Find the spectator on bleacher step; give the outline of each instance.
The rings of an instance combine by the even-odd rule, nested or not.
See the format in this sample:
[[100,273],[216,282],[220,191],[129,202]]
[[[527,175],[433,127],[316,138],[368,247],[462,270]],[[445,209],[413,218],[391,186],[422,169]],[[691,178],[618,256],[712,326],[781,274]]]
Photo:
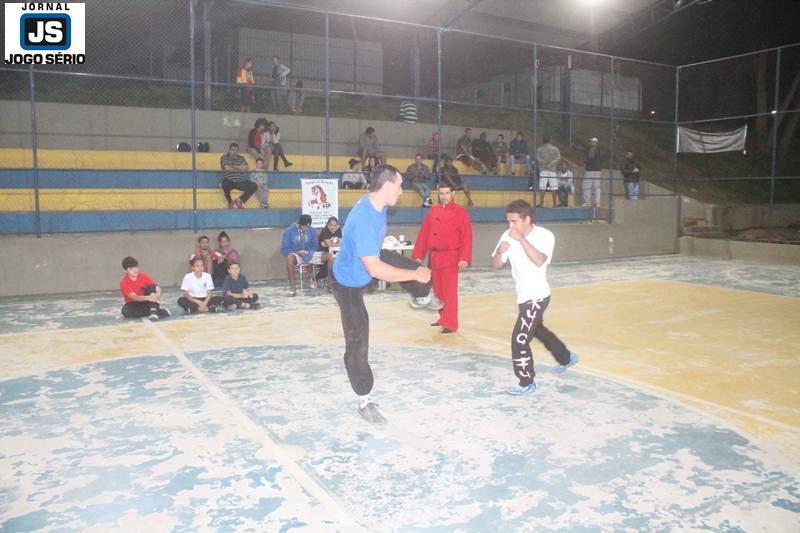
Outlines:
[[434,173],[438,173],[439,169],[440,154],[439,151],[439,132],[433,132],[431,138],[426,149],[426,158],[433,161],[432,168]]
[[252,70],[253,66],[253,62],[251,58],[246,58],[244,62],[237,72],[236,79],[236,84],[240,86],[240,112],[249,112],[255,103],[255,82]]
[[531,157],[529,154],[528,145],[523,133],[520,129],[516,134],[515,138],[511,141],[509,149],[509,155],[510,173],[512,176],[516,175],[516,165],[523,160],[527,174],[529,172],[531,161]]
[[125,275],[121,278],[119,286],[124,300],[124,304],[121,311],[124,318],[137,318],[146,317],[153,321],[170,316],[169,310],[160,307],[159,302],[161,295],[161,289],[148,274],[140,271],[138,261],[130,255],[122,260],[122,265]]
[[250,180],[257,185],[258,188],[256,192],[261,208],[269,208],[269,198],[268,175],[266,168],[265,170],[264,158],[258,157],[255,162],[256,167],[250,174]]
[[557,178],[561,160],[561,154],[559,149],[551,143],[548,136],[544,136],[542,144],[536,150],[537,161],[539,165],[539,199],[536,205],[543,206],[546,191],[551,191],[553,208],[558,205],[557,191],[558,187],[558,180]]
[[463,182],[459,174],[458,170],[454,167],[452,158],[443,153],[442,158],[442,167],[440,173],[440,178],[439,183],[449,183],[452,191],[461,190],[463,191],[468,200],[468,206],[473,206],[474,202],[472,201],[469,187]]
[[[220,164],[223,174],[223,178],[221,182],[221,186],[228,204],[228,208],[243,208],[244,203],[255,193],[258,187],[255,183],[246,179],[244,174],[248,168],[247,161],[239,153],[239,147],[238,143],[231,143],[228,152],[222,155],[220,160]],[[235,200],[232,199],[231,192],[233,189],[243,191],[243,194]]]
[[241,272],[241,268],[238,262],[231,262],[227,271],[228,273],[222,282],[222,289],[224,305],[228,310],[241,309],[257,309],[261,306],[258,302],[258,295],[251,290],[247,279]]
[[284,150],[280,140],[280,132],[279,128],[275,122],[270,122],[267,133],[267,141],[272,153],[273,161],[273,170],[277,171],[278,162],[279,158],[283,161],[285,169],[293,165],[286,157]]
[[208,273],[204,271],[204,261],[199,257],[195,257],[190,261],[191,271],[184,276],[181,286],[183,296],[178,299],[177,304],[188,314],[209,312],[214,313],[219,309],[223,309],[224,301],[222,297],[213,295],[214,286],[212,278]]
[[629,150],[626,153],[624,163],[621,172],[623,176],[625,188],[626,198],[633,200],[639,200],[640,165],[635,159],[633,152]]
[[457,141],[456,148],[456,159],[462,163],[467,165],[483,174],[487,173],[486,167],[473,154],[473,142],[471,138],[471,128],[466,128],[464,131],[464,135]]
[[405,177],[412,189],[418,193],[422,200],[422,207],[432,207],[432,202],[430,195],[430,187],[429,180],[431,173],[429,168],[423,162],[422,154],[415,154],[415,161],[407,168]]
[[215,264],[224,261],[225,257],[217,251],[210,248],[210,242],[207,236],[203,235],[198,238],[198,247],[190,256],[190,262],[196,258],[202,259],[205,272],[210,273],[214,272],[214,268]]
[[[595,137],[590,139],[588,148],[585,153],[585,170],[582,182],[583,207],[592,207],[592,201],[594,198],[594,206],[599,208],[601,200],[600,180],[601,176],[601,170],[598,147],[599,140]],[[594,190],[594,195],[591,194]]]
[[248,151],[254,158],[265,157],[264,147],[266,143],[266,137],[268,129],[268,122],[265,116],[256,120],[254,126],[248,133]]
[[361,162],[362,168],[365,168],[368,159],[372,159],[377,160],[375,164],[385,164],[386,160],[386,155],[380,148],[379,142],[374,128],[370,126],[359,136],[358,142],[359,146],[357,155],[359,156]]
[[217,240],[218,245],[216,251],[221,257],[215,260],[213,269],[212,278],[216,286],[220,286],[228,274],[228,269],[231,264],[240,262],[239,253],[230,245],[230,238],[226,232],[224,231],[219,233]]
[[472,153],[488,170],[495,174],[497,173],[497,168],[496,166],[497,158],[494,152],[492,145],[487,142],[487,132],[483,132],[478,136],[480,137],[472,142]]
[[559,206],[562,207],[568,207],[568,203],[569,193],[575,193],[573,173],[567,160],[563,158],[561,160],[559,182],[559,199],[560,197]]
[[299,114],[303,112],[303,106],[305,97],[304,90],[304,82],[301,80],[297,80],[293,89],[290,91],[288,99],[288,104],[290,111],[295,114]]
[[508,165],[508,160],[509,148],[502,133],[498,133],[493,147],[497,159],[495,165],[498,174],[499,173],[500,165],[505,164],[507,174],[509,172]]
[[342,188],[347,189],[364,189],[367,187],[368,183],[362,168],[361,162],[357,159],[351,158],[348,163],[350,171],[343,174],[342,179]]
[[270,92],[272,110],[276,112],[280,110],[282,100],[285,98],[285,94],[289,84],[288,77],[291,69],[280,62],[280,59],[278,55],[272,57],[272,62],[271,79],[270,83],[271,87]]
[[[318,243],[316,231],[311,226],[312,220],[311,216],[307,214],[303,214],[299,218],[298,222],[292,224],[284,231],[281,246],[281,254],[287,258],[287,272],[290,285],[290,291],[289,296],[296,296],[296,285],[297,265],[301,263],[308,262],[312,260],[314,253],[318,247]],[[313,277],[309,281],[310,288],[317,288]]]

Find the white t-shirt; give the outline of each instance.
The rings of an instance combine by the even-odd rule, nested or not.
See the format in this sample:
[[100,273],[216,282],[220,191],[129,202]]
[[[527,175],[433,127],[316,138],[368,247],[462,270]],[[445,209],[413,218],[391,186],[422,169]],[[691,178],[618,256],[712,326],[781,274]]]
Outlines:
[[193,298],[204,299],[209,295],[207,294],[215,288],[210,274],[203,272],[201,277],[197,278],[193,271],[184,276],[181,287],[181,290],[188,291]]
[[548,257],[542,266],[536,266],[527,255],[521,244],[509,236],[509,230],[505,231],[498,242],[492,255],[496,252],[502,241],[510,242],[510,248],[500,256],[503,262],[511,261],[512,275],[515,281],[517,297],[517,303],[522,303],[532,300],[539,300],[551,295],[550,288],[546,278],[547,265],[551,262],[555,241],[553,233],[542,226],[534,225],[533,229],[525,238],[532,246]]

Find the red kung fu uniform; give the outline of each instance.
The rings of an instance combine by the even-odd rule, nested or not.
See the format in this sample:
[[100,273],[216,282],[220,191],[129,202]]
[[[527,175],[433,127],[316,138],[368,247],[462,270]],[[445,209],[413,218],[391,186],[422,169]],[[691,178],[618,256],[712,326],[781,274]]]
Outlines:
[[429,252],[433,286],[436,296],[444,303],[444,307],[439,311],[441,327],[458,331],[458,263],[463,260],[470,264],[472,260],[472,228],[468,210],[452,201],[445,206],[438,204],[431,208],[421,227],[411,257],[423,261]]

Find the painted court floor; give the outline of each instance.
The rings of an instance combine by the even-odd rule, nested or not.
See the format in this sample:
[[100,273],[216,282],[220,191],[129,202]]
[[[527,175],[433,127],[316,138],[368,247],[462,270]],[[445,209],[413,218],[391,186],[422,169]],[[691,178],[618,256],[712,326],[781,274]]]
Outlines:
[[373,428],[360,418],[342,364],[343,342],[337,308],[330,294],[285,298],[286,287],[276,282],[257,285],[264,307],[256,311],[186,317],[177,312],[175,289],[164,292],[175,317],[155,323],[121,320],[119,295],[109,292],[30,300],[0,299],[0,531],[632,531],[800,531],[800,267],[674,256],[556,264],[549,269],[553,296],[545,321],[583,360],[560,376],[548,371],[554,362],[539,344],[534,344],[538,389],[532,396],[512,397],[503,392],[515,383],[508,351],[516,310],[510,272],[475,269],[462,276],[460,333],[444,338],[431,326],[435,313],[411,310],[404,295],[391,290],[366,296],[371,326],[371,359],[376,377],[374,397],[389,422],[385,428]]

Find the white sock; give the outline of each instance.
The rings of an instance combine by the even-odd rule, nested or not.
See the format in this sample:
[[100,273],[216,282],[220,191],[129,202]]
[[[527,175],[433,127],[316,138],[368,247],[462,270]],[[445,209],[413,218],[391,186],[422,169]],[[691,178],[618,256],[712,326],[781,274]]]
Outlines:
[[367,395],[360,395],[358,396],[359,400],[359,409],[362,409],[366,407],[370,400],[369,394],[365,394]]

